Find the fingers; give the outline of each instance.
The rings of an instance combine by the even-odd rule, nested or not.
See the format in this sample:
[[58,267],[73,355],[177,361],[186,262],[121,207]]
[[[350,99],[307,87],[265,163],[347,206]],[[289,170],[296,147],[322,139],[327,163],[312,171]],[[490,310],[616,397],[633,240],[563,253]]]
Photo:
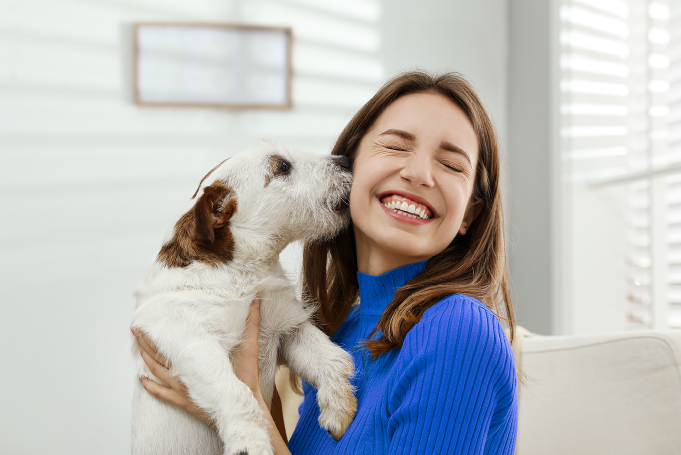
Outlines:
[[195,417],[209,426],[215,428],[215,422],[200,408],[192,401],[185,385],[169,373],[170,363],[163,356],[159,355],[153,342],[142,332],[135,328],[130,329],[137,339],[141,357],[149,369],[152,374],[168,386],[162,385],[146,377],[140,377],[141,383],[145,390],[157,398],[179,407]]
[[172,389],[178,393],[182,394],[186,394],[186,388],[183,383],[179,381],[169,373],[170,363],[164,357],[157,353],[155,344],[149,340],[145,333],[133,328],[131,330],[136,337],[140,351],[140,355],[152,374],[167,384]]
[[255,341],[255,345],[257,348],[257,341],[259,332],[260,322],[260,298],[256,295],[254,299],[251,304],[248,318],[247,322],[247,326],[244,335],[246,343],[252,346],[252,342]]
[[257,295],[251,304],[247,322],[244,334],[243,342],[232,351],[231,355],[232,363],[236,376],[244,383],[249,386],[256,396],[260,395],[258,361],[259,351],[258,338],[260,322],[260,300]]
[[150,379],[143,376],[140,380],[143,386],[149,393],[158,398],[165,401],[180,407],[184,400],[184,397],[172,389],[168,387],[161,385]]
[[166,359],[160,354],[159,354],[155,345],[147,336],[144,332],[140,331],[136,328],[131,328],[131,331],[136,338],[139,345],[143,349],[153,358],[160,363],[164,365],[169,369],[171,368],[170,362]]
[[178,380],[170,374],[169,370],[165,368],[165,366],[153,359],[144,349],[140,348],[140,355],[152,374],[165,383],[172,389],[179,393],[186,393],[186,388],[183,383]]
[[179,393],[174,389],[161,385],[146,377],[142,377],[140,380],[145,390],[157,398],[179,407],[207,425],[216,429],[215,421],[199,407],[193,403],[186,393]]
[[259,309],[260,305],[260,300],[258,296],[256,296],[251,304],[246,327],[244,334],[244,339],[239,348],[239,354],[242,360],[249,359],[244,361],[251,364],[248,369],[251,370],[255,369],[257,372],[257,362],[259,351],[258,339],[260,323],[260,313]]

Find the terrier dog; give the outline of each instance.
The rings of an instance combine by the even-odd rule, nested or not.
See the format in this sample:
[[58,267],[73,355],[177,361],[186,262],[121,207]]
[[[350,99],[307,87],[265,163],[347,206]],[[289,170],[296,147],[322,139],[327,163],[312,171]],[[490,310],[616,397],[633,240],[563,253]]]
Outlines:
[[[215,421],[217,432],[178,408],[152,396],[135,380],[132,416],[132,455],[273,454],[266,421],[251,390],[237,378],[230,363],[230,354],[240,342],[246,326],[251,301],[257,293],[261,298],[259,342],[260,387],[266,403],[271,407],[276,366],[284,363],[295,373],[318,388],[319,422],[336,440],[341,437],[354,417],[356,401],[347,378],[355,373],[351,357],[312,324],[313,305],[298,299],[279,262],[279,253],[293,240],[314,241],[333,237],[348,225],[348,215],[343,202],[350,190],[351,174],[339,157],[321,158],[313,154],[278,150],[274,146],[264,145],[257,150],[237,155],[221,163],[202,180],[195,194],[167,236],[161,249],[142,282],[135,290],[136,305],[132,325],[147,334],[170,364],[170,373],[186,385],[191,399]],[[138,376],[150,378],[162,384],[146,367],[133,343]]]

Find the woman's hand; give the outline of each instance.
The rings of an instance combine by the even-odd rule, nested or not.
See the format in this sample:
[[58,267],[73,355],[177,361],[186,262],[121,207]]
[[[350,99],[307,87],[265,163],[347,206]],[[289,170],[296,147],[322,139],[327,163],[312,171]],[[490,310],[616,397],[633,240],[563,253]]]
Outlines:
[[238,378],[252,390],[254,395],[259,402],[263,400],[259,382],[259,348],[258,339],[260,324],[260,300],[257,295],[252,301],[242,344],[236,347],[230,356],[230,359],[235,373]]
[[[249,387],[263,410],[270,429],[270,437],[276,454],[289,453],[286,447],[286,433],[284,425],[280,399],[275,388],[271,414],[267,407],[262,396],[259,383],[259,370],[258,359],[259,351],[258,338],[260,322],[260,298],[256,296],[251,305],[243,342],[234,351],[231,356],[231,360],[236,376]],[[184,384],[169,374],[170,363],[158,353],[155,345],[144,333],[132,327],[131,331],[137,339],[141,356],[151,372],[168,386],[161,385],[150,379],[146,378],[140,379],[144,388],[150,393],[160,399],[175,405],[179,407],[206,424],[215,428],[215,424],[210,417],[192,401]]]
[[215,424],[209,416],[190,399],[186,386],[180,381],[169,374],[170,363],[162,356],[158,353],[155,345],[144,333],[135,328],[130,328],[135,337],[136,337],[142,358],[149,369],[155,376],[168,385],[166,386],[159,384],[148,378],[140,378],[141,383],[146,390],[154,396],[158,398],[181,408],[199,420],[215,429]]

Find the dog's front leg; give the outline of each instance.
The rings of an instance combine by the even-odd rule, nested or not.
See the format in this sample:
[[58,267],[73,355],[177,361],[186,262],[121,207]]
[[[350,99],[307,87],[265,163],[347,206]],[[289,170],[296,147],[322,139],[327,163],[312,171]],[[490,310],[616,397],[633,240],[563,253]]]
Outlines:
[[355,414],[357,405],[352,388],[347,379],[354,374],[354,368],[352,360],[348,353],[334,343],[330,341],[328,337],[310,322],[306,322],[296,330],[285,336],[282,345],[283,360],[293,372],[312,384],[318,389],[317,398],[321,413],[319,419],[320,425],[327,430],[332,437],[337,440],[345,433]]
[[225,445],[224,455],[272,455],[272,451],[267,424],[263,412],[249,387],[239,380],[235,374],[224,347],[221,343],[201,340],[189,345],[175,362],[181,366],[180,377],[185,384],[193,401],[214,419],[220,436]]

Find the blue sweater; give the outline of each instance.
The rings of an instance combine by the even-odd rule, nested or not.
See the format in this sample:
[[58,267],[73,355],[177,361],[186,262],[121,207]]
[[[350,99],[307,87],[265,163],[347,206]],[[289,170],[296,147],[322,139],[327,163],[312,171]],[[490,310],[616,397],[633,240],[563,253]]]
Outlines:
[[395,349],[373,361],[363,343],[367,338],[397,289],[423,270],[425,261],[401,267],[376,277],[359,273],[360,305],[355,306],[332,339],[351,354],[355,363],[355,374],[351,381],[356,390],[358,405],[356,417],[340,441],[335,441],[318,425],[319,409],[316,400],[316,389],[304,382],[305,397],[300,409],[300,419],[288,447],[293,454],[319,455],[326,454],[514,454],[517,420],[516,376],[513,353],[498,319],[484,304],[469,296],[457,294],[445,298],[424,312],[422,319],[407,333],[402,349]]

